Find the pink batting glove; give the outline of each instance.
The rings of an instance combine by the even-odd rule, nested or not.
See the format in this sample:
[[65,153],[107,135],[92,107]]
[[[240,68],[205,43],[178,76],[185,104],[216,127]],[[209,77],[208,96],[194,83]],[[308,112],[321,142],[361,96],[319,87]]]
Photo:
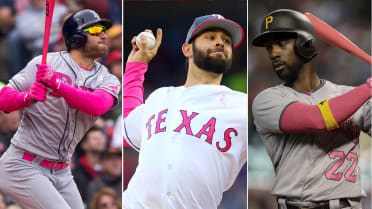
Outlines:
[[43,84],[38,82],[34,82],[33,84],[32,82],[30,89],[29,89],[24,97],[24,101],[27,102],[36,100],[37,101],[45,101],[46,99],[46,88]]
[[36,80],[45,84],[54,91],[58,90],[60,86],[61,82],[61,79],[57,78],[56,73],[55,75],[54,71],[51,66],[44,64],[38,64],[37,67]]

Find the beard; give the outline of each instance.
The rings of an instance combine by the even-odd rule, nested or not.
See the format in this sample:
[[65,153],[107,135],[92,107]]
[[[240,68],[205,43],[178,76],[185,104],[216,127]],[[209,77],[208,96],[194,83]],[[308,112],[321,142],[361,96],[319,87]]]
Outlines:
[[284,69],[279,70],[275,70],[273,65],[273,68],[278,77],[282,80],[286,82],[285,83],[290,85],[294,83],[293,82],[297,80],[301,69],[303,67],[303,63],[301,62],[296,62],[296,63],[292,65],[288,65],[286,62],[282,62],[283,66],[284,64]]
[[102,45],[94,44],[90,44],[87,42],[84,46],[83,48],[84,52],[87,57],[90,57],[94,59],[102,57],[108,54],[108,46],[104,47]]
[[209,56],[210,50],[207,50],[207,53],[205,53],[201,50],[198,49],[193,42],[192,44],[193,56],[194,62],[197,67],[206,71],[215,73],[220,74],[226,73],[231,67],[232,59],[233,58],[223,59],[224,58],[218,56],[214,57]]

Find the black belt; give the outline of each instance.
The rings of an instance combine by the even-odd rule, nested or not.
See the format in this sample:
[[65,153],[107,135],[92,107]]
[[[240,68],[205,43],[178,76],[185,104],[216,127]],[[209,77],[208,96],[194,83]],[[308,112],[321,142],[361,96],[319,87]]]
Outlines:
[[[301,206],[296,204],[296,205],[286,202],[287,209],[330,209],[329,204],[328,202],[324,202],[318,204],[320,205],[308,206]],[[341,209],[343,208],[350,207],[350,205],[347,199],[340,199],[339,204],[340,202],[340,207]]]

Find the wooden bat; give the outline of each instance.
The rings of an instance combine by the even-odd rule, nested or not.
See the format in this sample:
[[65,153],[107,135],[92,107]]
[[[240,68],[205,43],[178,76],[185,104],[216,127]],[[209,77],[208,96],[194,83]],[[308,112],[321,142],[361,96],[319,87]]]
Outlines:
[[312,23],[315,31],[315,33],[318,37],[322,39],[328,43],[332,44],[358,57],[369,64],[371,64],[372,63],[372,59],[370,55],[369,55],[357,46],[351,41],[338,31],[334,28],[323,21],[317,17],[310,13],[305,13],[305,14],[309,19]]
[[53,14],[55,2],[55,0],[46,0],[46,8],[45,19],[44,38],[43,42],[42,59],[42,64],[46,64],[47,55],[48,51],[49,41],[50,32],[52,21]]

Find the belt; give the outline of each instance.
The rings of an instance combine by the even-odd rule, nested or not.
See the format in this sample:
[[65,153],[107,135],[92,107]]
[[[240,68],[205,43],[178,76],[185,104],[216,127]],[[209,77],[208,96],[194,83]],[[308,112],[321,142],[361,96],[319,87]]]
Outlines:
[[[42,160],[39,164],[41,166],[48,168],[50,168],[54,170],[61,170],[67,167],[68,165],[68,163],[66,162],[59,162],[46,160]],[[36,156],[26,152],[25,151],[22,158],[27,161],[32,162],[36,157]]]
[[[330,209],[329,202],[322,202],[318,204],[320,205],[306,206],[301,206],[297,204],[296,205],[292,204],[287,201],[286,206],[287,204],[287,209]],[[347,199],[340,199],[339,201],[341,209],[343,208],[350,207],[350,205]]]

